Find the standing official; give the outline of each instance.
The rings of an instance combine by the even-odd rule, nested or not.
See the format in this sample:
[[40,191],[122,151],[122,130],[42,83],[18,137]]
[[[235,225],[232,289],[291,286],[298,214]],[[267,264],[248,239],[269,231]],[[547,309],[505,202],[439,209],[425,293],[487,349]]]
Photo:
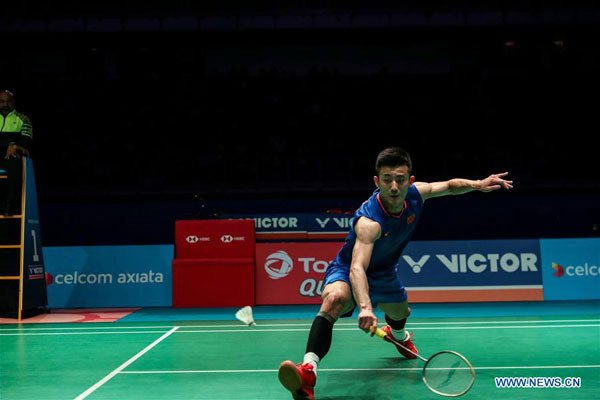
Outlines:
[[17,215],[22,213],[21,206],[22,168],[22,156],[29,155],[32,141],[32,125],[29,118],[25,115],[15,110],[15,101],[14,96],[9,90],[0,91],[0,169],[4,170],[7,177],[6,184],[0,194],[0,212],[4,215]]

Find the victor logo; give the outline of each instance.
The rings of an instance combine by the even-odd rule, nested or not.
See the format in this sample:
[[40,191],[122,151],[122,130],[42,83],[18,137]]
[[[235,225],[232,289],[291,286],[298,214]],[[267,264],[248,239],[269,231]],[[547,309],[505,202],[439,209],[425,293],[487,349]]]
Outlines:
[[326,228],[326,227],[330,221],[334,221],[338,228],[349,228],[351,225],[350,221],[353,219],[350,217],[335,217],[333,218],[326,218],[322,220],[319,218],[315,219],[321,228]]
[[413,270],[414,273],[419,273],[424,265],[430,257],[430,255],[425,255],[415,262],[410,256],[406,255],[402,256],[409,265]]
[[[536,272],[537,268],[536,264],[538,260],[537,255],[533,253],[522,253],[518,254],[512,253],[506,253],[502,254],[494,253],[483,254],[479,253],[471,254],[436,254],[435,258],[452,273],[481,273],[485,271],[495,273],[501,271],[511,273],[519,271],[524,272]],[[402,255],[403,258],[413,270],[414,273],[419,273],[430,258],[430,255],[423,255],[417,262],[407,255]]]

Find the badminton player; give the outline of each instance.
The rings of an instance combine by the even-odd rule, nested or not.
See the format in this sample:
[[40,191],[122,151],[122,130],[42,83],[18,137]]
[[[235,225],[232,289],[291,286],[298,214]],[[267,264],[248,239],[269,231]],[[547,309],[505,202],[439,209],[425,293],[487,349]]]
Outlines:
[[[385,314],[386,324],[382,329],[413,352],[419,353],[410,339],[414,336],[405,329],[407,318],[410,314],[406,290],[397,273],[397,265],[402,252],[414,231],[426,200],[435,197],[464,194],[473,191],[488,192],[502,188],[511,190],[513,182],[503,179],[508,173],[494,174],[482,180],[454,179],[434,183],[415,182],[415,177],[411,174],[412,164],[410,156],[404,149],[397,147],[383,149],[378,155],[376,161],[374,181],[376,189],[354,214],[350,230],[343,246],[334,261],[327,267],[321,307],[311,326],[303,362],[296,365],[291,361],[285,361],[280,364],[278,377],[283,386],[290,391],[294,399],[314,399],[314,388],[316,381],[318,364],[328,352],[332,341],[332,329],[338,318],[351,316],[356,306],[359,306],[358,327],[366,332],[373,332],[379,322],[372,309],[378,306]],[[400,347],[396,347],[405,358],[417,358]]]

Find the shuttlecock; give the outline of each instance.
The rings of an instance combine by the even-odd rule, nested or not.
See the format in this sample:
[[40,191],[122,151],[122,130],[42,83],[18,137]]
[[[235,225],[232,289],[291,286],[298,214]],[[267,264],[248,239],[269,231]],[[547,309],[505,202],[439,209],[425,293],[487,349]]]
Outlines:
[[252,308],[250,306],[246,306],[237,311],[235,315],[237,319],[250,326],[256,326],[256,324],[254,321],[252,312]]

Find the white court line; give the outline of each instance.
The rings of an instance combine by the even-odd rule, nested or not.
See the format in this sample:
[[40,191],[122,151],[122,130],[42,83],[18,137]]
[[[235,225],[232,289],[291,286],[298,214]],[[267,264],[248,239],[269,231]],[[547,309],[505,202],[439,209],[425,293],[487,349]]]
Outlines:
[[[498,321],[466,321],[444,322],[407,322],[407,328],[419,325],[461,325],[500,324],[538,323],[554,323],[591,322],[600,322],[600,319],[575,319],[573,320],[520,320]],[[171,329],[172,325],[156,325],[154,326],[138,326],[116,327],[111,326],[77,327],[55,327],[33,328],[16,328],[0,329],[0,332],[9,331],[20,331],[53,330],[82,330],[123,329]],[[191,325],[179,326],[182,328],[232,328],[246,326],[238,323],[239,324],[215,325]],[[259,327],[311,327],[311,323],[269,324],[261,324],[259,320]],[[336,323],[336,326],[356,326],[356,323]]]
[[[105,325],[107,326],[80,327],[54,327],[32,328],[19,328],[1,329],[0,327],[0,332],[9,331],[28,331],[51,330],[86,330],[119,329],[169,329],[173,327],[172,325],[168,325],[160,326],[162,325],[148,326],[128,326],[124,327]],[[225,325],[221,327],[239,327],[245,325],[239,324],[235,325]],[[210,325],[199,325],[194,327],[210,327]]]
[[156,340],[134,356],[121,365],[95,384],[89,388],[73,400],[80,400],[84,399],[92,393],[97,389],[115,376],[128,366],[147,352],[178,329],[179,327],[176,326]]
[[421,322],[407,323],[407,326],[412,325],[455,325],[466,324],[464,325],[473,324],[508,324],[515,323],[513,324],[524,323],[552,323],[557,322],[561,323],[582,322],[600,322],[600,319],[584,319],[582,320],[524,320],[502,321],[476,321],[478,322],[470,321],[448,322]]
[[[205,333],[216,332],[220,333],[235,332],[280,332],[303,331],[309,331],[309,329],[259,329],[245,328],[247,329],[235,330],[182,330],[177,333]],[[503,326],[502,329],[524,329],[547,328],[564,328],[587,327],[600,327],[600,324],[577,324],[575,325],[561,325],[527,326]],[[458,330],[481,329],[498,329],[494,326],[480,326],[458,327],[449,327],[446,326],[442,327],[414,327],[410,330]],[[333,331],[353,331],[358,329],[357,327],[351,328],[334,328]]]
[[[171,370],[161,371],[122,371],[121,374],[176,374],[199,373],[260,373],[267,372],[269,373],[278,372],[278,369],[266,369],[262,370],[183,370],[175,371]],[[474,367],[475,370],[486,370],[509,369],[559,369],[582,368],[600,368],[600,365],[572,365],[568,366],[500,366]],[[353,368],[335,369],[319,368],[319,372],[341,372],[364,371],[421,371],[423,368],[415,367],[409,368]]]
[[[245,327],[241,329],[231,329],[223,330],[219,329],[199,330],[180,330],[176,333],[240,333],[279,332],[292,332],[309,331],[309,328],[291,329],[259,329]],[[56,335],[84,335],[107,334],[134,334],[157,333],[162,333],[165,331],[138,331],[120,332],[116,331],[106,332],[99,332],[54,332],[18,333],[0,334],[0,336],[33,336]],[[502,326],[502,329],[525,329],[548,328],[570,328],[593,327],[600,327],[600,324],[575,324],[573,325],[548,325],[526,326]],[[463,327],[447,326],[439,327],[412,327],[411,330],[462,330],[485,329],[496,329],[499,327],[491,326],[467,326]],[[355,327],[351,328],[334,328],[333,331],[355,331],[359,328]],[[180,326],[176,328],[186,328]]]
[[45,332],[23,333],[10,333],[6,334],[2,333],[0,336],[35,336],[58,335],[88,335],[111,334],[139,334],[162,333],[166,333],[165,329],[160,331],[135,331],[131,332],[113,331],[100,332],[96,331],[90,332]]

